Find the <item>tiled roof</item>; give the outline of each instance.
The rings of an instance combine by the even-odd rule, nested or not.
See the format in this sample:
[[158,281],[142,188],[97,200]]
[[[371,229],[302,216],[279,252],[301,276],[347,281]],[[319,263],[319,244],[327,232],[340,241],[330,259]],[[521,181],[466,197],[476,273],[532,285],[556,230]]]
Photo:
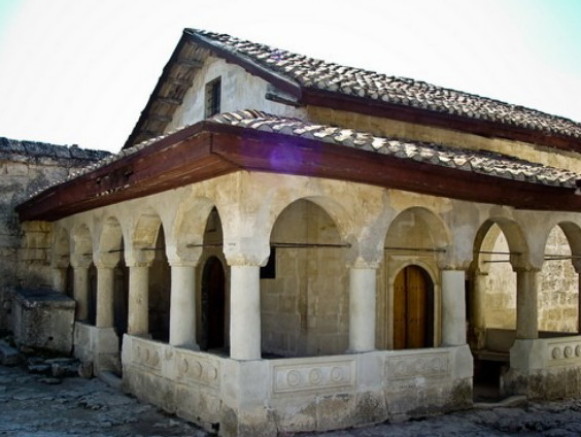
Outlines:
[[[576,188],[575,181],[581,179],[581,175],[567,170],[547,166],[488,151],[465,149],[415,141],[406,141],[393,138],[375,136],[367,132],[344,128],[312,123],[293,118],[282,117],[255,110],[245,110],[219,114],[207,120],[214,123],[291,136],[343,146],[428,164],[435,165],[512,180],[566,188]],[[129,148],[124,149],[116,155],[111,155],[71,174],[65,179],[36,191],[31,198],[51,187],[74,179],[120,160],[154,144],[186,128],[182,127],[157,137],[149,139]]]
[[216,115],[209,120],[214,122],[262,131],[294,136],[358,149],[409,160],[508,179],[545,185],[575,188],[575,182],[581,175],[570,171],[547,166],[488,151],[465,149],[415,141],[404,141],[392,138],[375,136],[369,133],[340,127],[310,123],[296,119],[279,117],[255,110],[247,110]]
[[476,95],[437,86],[428,83],[407,78],[391,76],[361,69],[344,66],[315,59],[265,45],[243,40],[224,34],[219,34],[200,30],[188,29],[186,31],[210,45],[230,52],[233,56],[245,59],[275,74],[297,83],[301,87],[327,91],[347,96],[355,96],[383,102],[463,117],[476,120],[484,120],[541,132],[581,139],[581,124],[565,118],[552,115],[535,110]]

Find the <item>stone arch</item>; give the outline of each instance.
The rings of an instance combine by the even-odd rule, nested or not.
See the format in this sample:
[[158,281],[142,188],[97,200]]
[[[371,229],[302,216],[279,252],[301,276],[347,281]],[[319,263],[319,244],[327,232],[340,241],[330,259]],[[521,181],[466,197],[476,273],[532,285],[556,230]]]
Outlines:
[[384,259],[380,266],[377,291],[377,347],[381,349],[393,349],[395,345],[395,322],[400,319],[397,314],[395,288],[399,273],[409,266],[417,266],[424,270],[429,275],[430,285],[430,299],[426,316],[426,321],[430,326],[431,340],[425,344],[439,345],[440,331],[440,283],[438,266],[442,263],[446,256],[446,251],[451,241],[449,231],[442,219],[435,213],[426,207],[410,207],[402,211],[391,221],[384,238]]
[[261,269],[261,311],[263,352],[286,356],[318,355],[343,353],[348,347],[349,312],[348,291],[348,274],[346,264],[347,248],[335,219],[338,205],[331,201],[308,197],[295,200],[280,210],[271,229],[270,238],[271,251],[268,264]]
[[329,216],[336,228],[342,241],[347,241],[353,232],[352,227],[352,221],[349,215],[348,210],[335,199],[327,196],[317,195],[309,196],[297,196],[283,203],[276,203],[270,212],[269,219],[265,224],[266,229],[271,236],[274,226],[279,219],[282,213],[298,201],[307,201],[318,206]]
[[171,249],[175,252],[169,256],[196,264],[202,250],[199,246],[203,244],[205,234],[212,211],[215,210],[221,225],[221,215],[219,209],[212,200],[206,197],[197,197],[193,199],[183,203],[178,210],[173,231],[173,239],[175,246]]
[[[190,293],[195,293],[196,311],[196,326],[191,328],[195,330],[197,343],[203,350],[224,348],[229,346],[230,306],[230,270],[224,254],[224,230],[222,216],[224,208],[216,203],[214,199],[210,197],[197,195],[182,202],[178,209],[173,231],[174,247],[168,248],[171,253],[170,257],[178,263],[194,267],[196,271],[196,282]],[[215,296],[210,296],[214,292],[223,293],[223,303],[220,307],[221,314],[208,314],[208,301],[211,305]],[[212,273],[218,272],[218,263],[223,272],[223,283],[213,283],[210,279],[216,280],[217,275],[207,275],[207,269],[213,266]],[[223,325],[219,332],[209,332],[217,329],[216,321],[222,321]]]
[[113,266],[117,264],[123,256],[124,240],[122,229],[118,219],[114,216],[109,216],[104,222],[99,240],[100,261]]
[[494,217],[486,220],[480,227],[475,236],[473,261],[469,273],[469,291],[467,295],[468,317],[469,325],[468,340],[473,350],[477,351],[500,347],[495,345],[490,346],[488,338],[501,338],[504,343],[501,353],[508,359],[508,351],[514,338],[517,320],[517,270],[530,268],[530,262],[529,251],[526,239],[521,227],[516,221],[505,217]]
[[566,237],[571,251],[571,255],[575,257],[581,256],[581,228],[578,224],[568,221],[560,221],[558,225]]
[[539,274],[538,321],[540,331],[575,333],[579,331],[579,258],[581,251],[581,230],[577,224],[571,222],[563,221],[552,227],[545,241],[544,262]]
[[516,221],[506,218],[492,218],[485,221],[480,227],[476,235],[474,245],[474,261],[478,263],[480,268],[484,268],[482,261],[488,258],[481,255],[495,255],[482,252],[493,252],[494,240],[502,234],[506,240],[509,252],[508,255],[512,268],[521,268],[529,266],[529,252],[527,242],[521,227]]
[[169,320],[171,296],[171,271],[167,255],[166,238],[164,227],[159,214],[153,208],[149,208],[140,214],[135,224],[132,241],[132,262],[147,266],[148,285],[144,299],[147,303],[147,330],[153,339],[165,342],[169,341]]
[[140,214],[136,222],[133,230],[132,239],[133,250],[153,249],[157,240],[159,230],[162,225],[162,222],[159,214],[149,207],[146,211]]
[[397,247],[396,252],[400,247],[407,248],[415,248],[435,250],[446,249],[450,242],[450,234],[448,229],[443,221],[437,214],[425,207],[411,207],[401,212],[394,218],[387,231],[385,239],[386,247]]
[[93,241],[91,232],[88,225],[83,223],[75,227],[72,233],[71,251],[74,264],[75,263],[88,263],[92,261],[93,253]]
[[104,220],[99,240],[99,262],[105,267],[113,269],[112,288],[112,304],[108,309],[113,311],[112,317],[113,327],[118,338],[120,347],[122,347],[123,335],[127,332],[128,314],[129,286],[129,271],[125,261],[124,253],[125,251],[125,240],[122,227],[117,217],[112,214]]

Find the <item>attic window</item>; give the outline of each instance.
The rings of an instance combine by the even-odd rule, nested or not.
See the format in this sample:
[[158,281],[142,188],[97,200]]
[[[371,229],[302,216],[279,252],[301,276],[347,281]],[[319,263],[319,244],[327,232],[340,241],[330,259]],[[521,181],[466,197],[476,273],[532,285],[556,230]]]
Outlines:
[[207,83],[205,89],[205,118],[207,118],[219,113],[220,113],[221,89],[221,78],[219,77]]

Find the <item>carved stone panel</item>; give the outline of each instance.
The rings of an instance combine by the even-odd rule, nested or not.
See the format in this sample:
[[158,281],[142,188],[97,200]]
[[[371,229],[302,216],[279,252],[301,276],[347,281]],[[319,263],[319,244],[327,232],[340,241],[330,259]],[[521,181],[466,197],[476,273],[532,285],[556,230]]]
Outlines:
[[547,360],[549,366],[577,366],[581,367],[581,337],[577,336],[568,339],[560,339],[553,341],[547,341]]
[[356,363],[354,359],[339,359],[326,362],[321,362],[293,364],[275,364],[273,367],[273,394],[279,394],[324,391],[328,389],[351,388],[355,386],[355,379]]
[[177,370],[177,379],[181,382],[205,386],[213,389],[218,390],[220,386],[221,377],[220,373],[220,360],[209,357],[205,357],[198,354],[178,350],[175,355]]
[[411,379],[419,377],[430,378],[444,378],[449,376],[450,372],[450,363],[449,352],[431,352],[424,354],[414,354],[391,356],[386,359],[386,375],[389,380],[400,380]]
[[157,371],[161,371],[161,348],[158,344],[134,338],[132,342],[132,352],[133,364],[148,368]]

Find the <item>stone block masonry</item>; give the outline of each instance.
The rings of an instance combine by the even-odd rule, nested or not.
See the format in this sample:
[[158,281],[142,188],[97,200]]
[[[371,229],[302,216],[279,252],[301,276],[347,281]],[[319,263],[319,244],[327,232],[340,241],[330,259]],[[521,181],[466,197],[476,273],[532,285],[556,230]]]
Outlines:
[[[0,137],[0,305],[0,329],[12,329],[12,303],[13,291],[19,287],[32,287],[36,288],[50,285],[47,281],[49,277],[48,272],[47,260],[38,259],[48,252],[42,248],[34,248],[39,256],[24,256],[22,262],[18,263],[21,253],[22,229],[14,209],[16,205],[25,200],[37,191],[64,180],[73,172],[108,156],[110,152],[82,149],[77,146],[63,146],[37,142],[16,140]],[[42,275],[43,267],[47,274]],[[31,263],[35,264],[33,269]]]

